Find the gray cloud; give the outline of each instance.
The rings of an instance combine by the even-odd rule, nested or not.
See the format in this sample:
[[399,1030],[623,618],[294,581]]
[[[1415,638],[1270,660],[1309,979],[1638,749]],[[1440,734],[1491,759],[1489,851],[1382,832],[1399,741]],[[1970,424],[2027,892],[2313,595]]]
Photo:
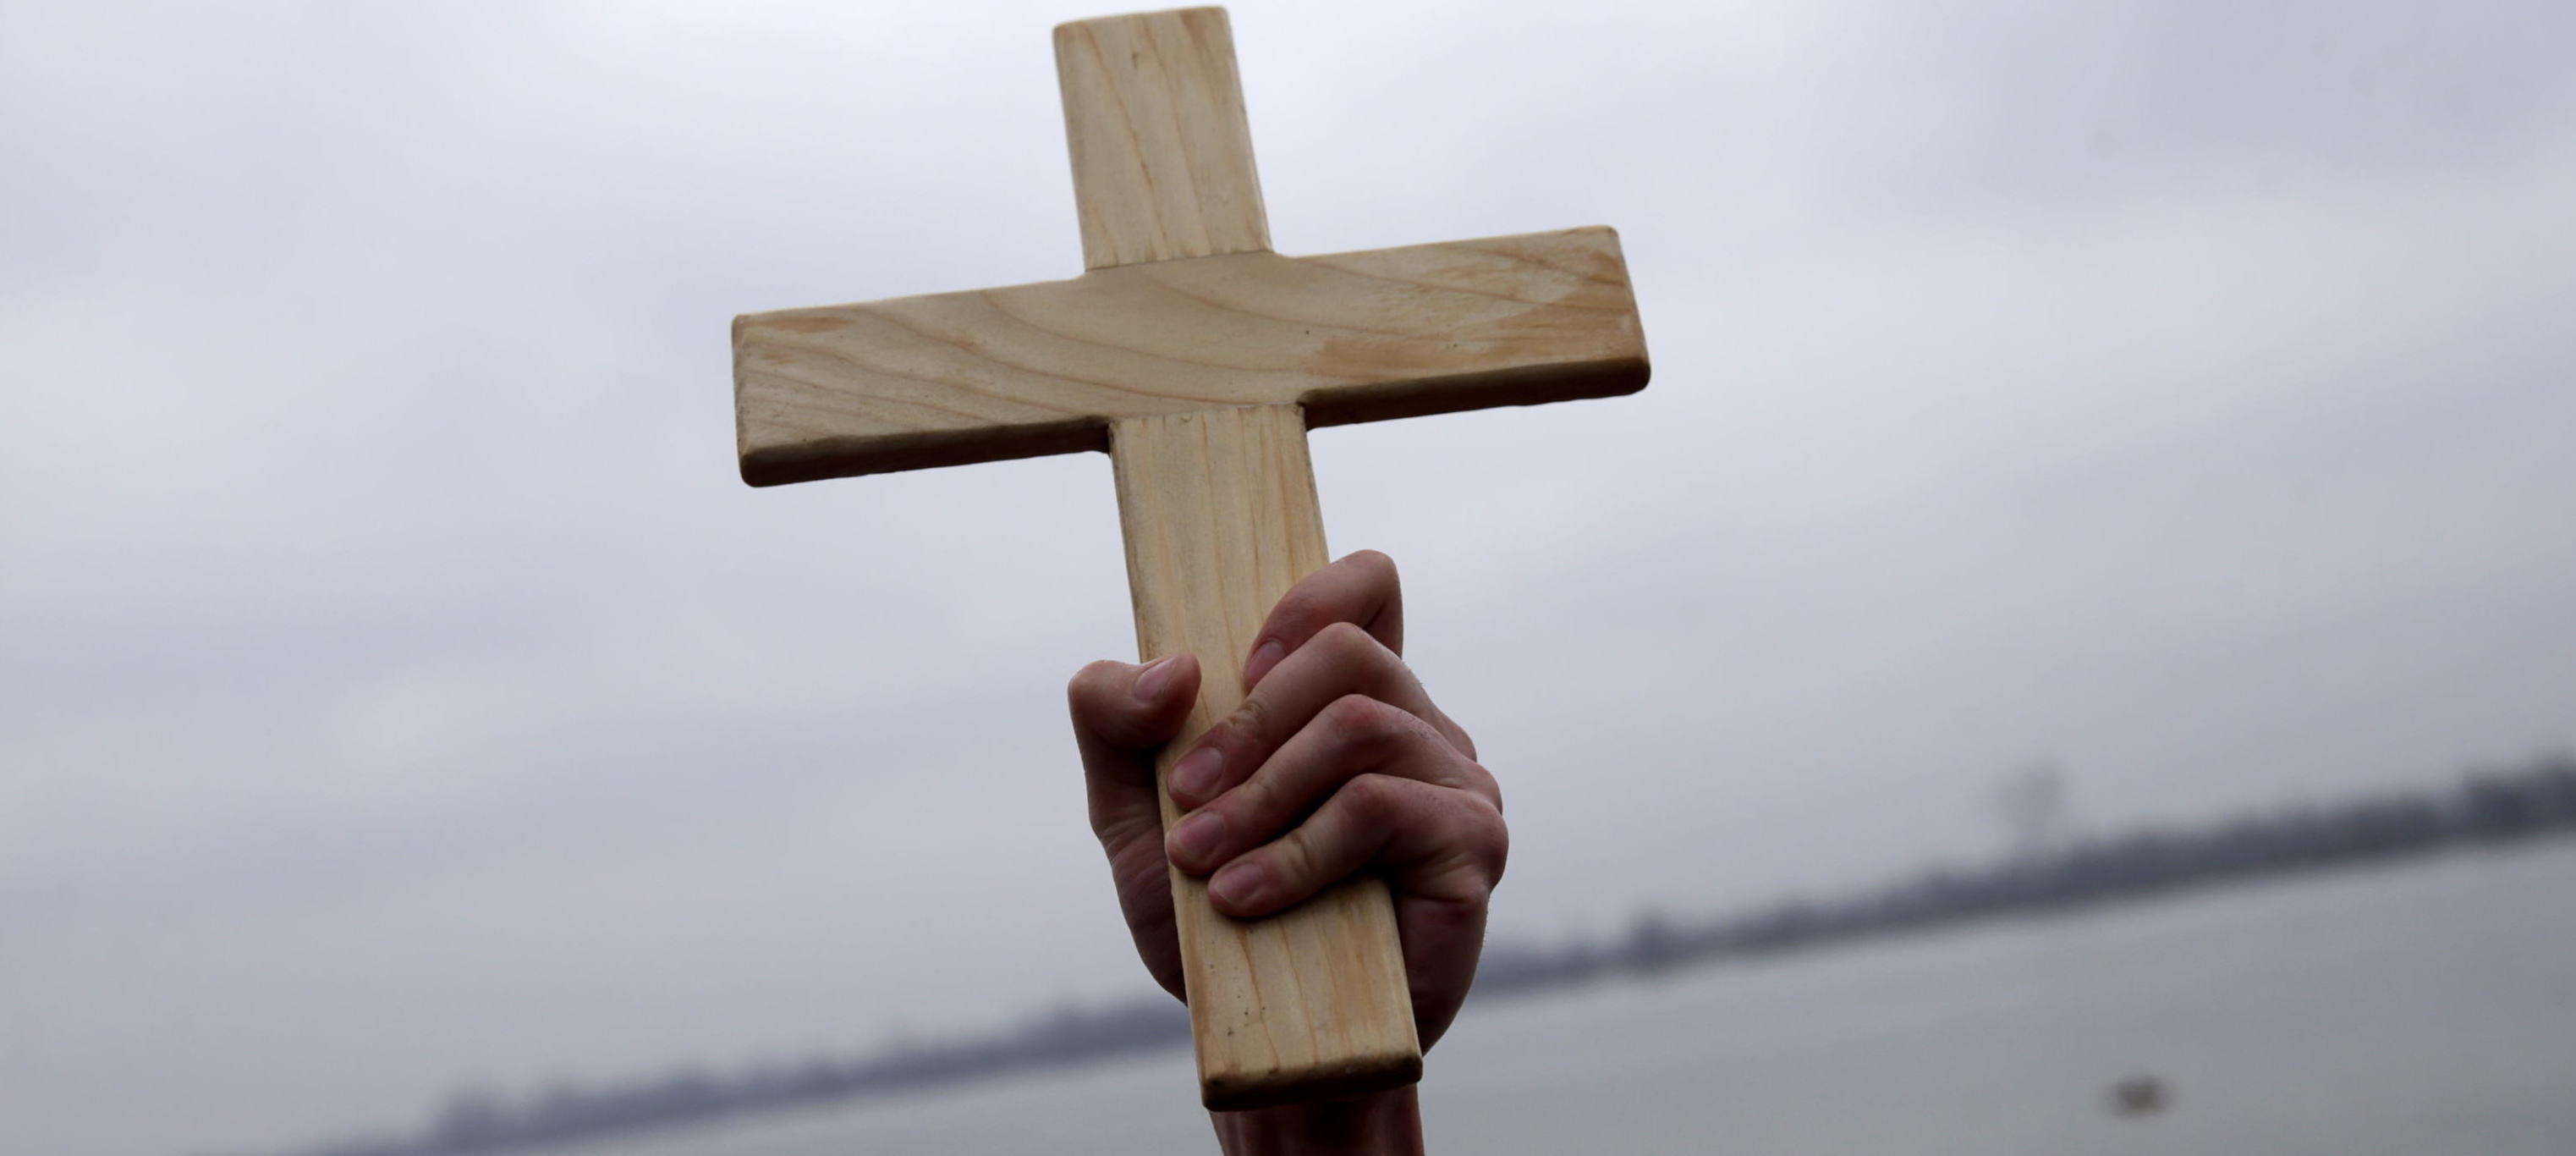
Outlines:
[[[439,1088],[724,1061],[998,1022],[1035,1003],[1141,987],[1081,825],[1058,688],[1075,665],[1132,647],[1105,462],[1079,457],[750,492],[732,481],[725,322],[732,312],[1066,276],[1078,269],[1045,28],[1063,10],[853,12],[835,4],[612,14],[518,6],[92,9],[13,8],[0,38],[0,622],[0,1147],[71,1154],[255,1146],[407,1119]],[[1497,933],[1548,937],[1658,903],[1697,911],[1864,880],[1992,843],[1984,792],[2001,769],[2046,754],[2070,765],[2085,821],[2112,826],[2373,786],[2564,742],[2576,684],[2576,487],[2568,476],[2576,97],[2556,56],[2571,18],[2548,5],[2000,5],[1768,9],[1239,6],[1236,21],[1275,235],[1295,253],[1610,222],[1626,237],[1659,377],[1636,399],[1323,431],[1314,442],[1335,545],[1388,548],[1407,566],[1415,661],[1505,776],[1517,841]]]

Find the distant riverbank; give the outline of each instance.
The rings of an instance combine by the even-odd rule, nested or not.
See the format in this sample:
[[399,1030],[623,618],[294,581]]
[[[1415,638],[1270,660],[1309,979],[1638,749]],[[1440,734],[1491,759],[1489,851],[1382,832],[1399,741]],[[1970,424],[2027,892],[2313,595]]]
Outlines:
[[[1574,986],[1613,976],[1655,974],[1714,960],[1772,955],[1998,917],[2055,913],[2249,879],[2385,862],[2458,848],[2516,843],[2576,833],[2576,758],[2551,756],[2514,769],[2475,773],[2449,788],[2395,793],[2169,830],[2151,830],[2077,843],[1974,870],[1938,871],[1843,899],[1792,903],[1699,924],[1645,915],[1621,939],[1543,950],[1499,944],[1490,948],[1478,981],[1477,1001]],[[702,1122],[779,1107],[808,1105],[1034,1069],[1084,1063],[1187,1042],[1187,1016],[1165,996],[1101,1008],[1057,1011],[1011,1032],[934,1044],[906,1044],[865,1055],[719,1076],[690,1072],[638,1083],[555,1090],[514,1100],[484,1095],[458,1097],[411,1135],[337,1141],[297,1150],[292,1156],[457,1156],[504,1151]]]

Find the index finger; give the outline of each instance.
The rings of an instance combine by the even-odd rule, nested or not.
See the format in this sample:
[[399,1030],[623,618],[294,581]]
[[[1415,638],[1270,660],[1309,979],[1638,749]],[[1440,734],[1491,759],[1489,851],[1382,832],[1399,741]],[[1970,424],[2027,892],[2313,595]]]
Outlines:
[[1334,562],[1298,581],[1273,608],[1256,638],[1244,668],[1243,683],[1248,690],[1283,659],[1327,627],[1340,621],[1357,625],[1393,653],[1403,653],[1400,580],[1393,559],[1375,550],[1360,550]]

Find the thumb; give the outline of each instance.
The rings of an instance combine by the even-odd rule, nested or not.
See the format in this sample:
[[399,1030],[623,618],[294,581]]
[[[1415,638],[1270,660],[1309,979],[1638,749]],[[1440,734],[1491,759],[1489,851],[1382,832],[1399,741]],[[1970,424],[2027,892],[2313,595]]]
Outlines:
[[1201,671],[1194,656],[1180,653],[1142,666],[1105,660],[1087,665],[1073,677],[1068,688],[1069,708],[1084,768],[1094,830],[1104,839],[1159,833],[1160,815],[1153,784],[1153,752],[1176,735],[1197,696]]

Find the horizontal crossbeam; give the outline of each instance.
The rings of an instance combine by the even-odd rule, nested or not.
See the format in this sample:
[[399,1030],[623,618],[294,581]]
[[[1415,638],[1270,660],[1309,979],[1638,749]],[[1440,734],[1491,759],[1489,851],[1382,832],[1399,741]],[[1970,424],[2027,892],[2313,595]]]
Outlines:
[[1233,406],[1302,404],[1313,426],[1626,394],[1645,385],[1649,366],[1617,236],[1609,228],[1584,229],[1301,258],[1252,251],[1100,269],[1071,280],[742,316],[734,324],[739,456],[744,480],[758,485],[1105,449],[1112,421]]

